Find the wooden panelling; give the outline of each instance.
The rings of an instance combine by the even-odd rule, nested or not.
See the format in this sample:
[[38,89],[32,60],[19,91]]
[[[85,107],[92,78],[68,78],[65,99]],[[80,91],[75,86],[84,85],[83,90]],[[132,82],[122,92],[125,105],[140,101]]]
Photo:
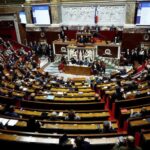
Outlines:
[[[144,33],[123,33],[122,40],[122,48],[124,49],[128,49],[126,48],[131,49],[132,49],[136,47],[140,46],[141,41],[142,42],[146,42],[145,40],[144,39]],[[150,37],[149,39],[147,42],[148,42],[149,40],[150,42]],[[148,35],[150,36],[150,34]]]
[[51,45],[53,41],[57,39],[58,39],[58,32],[43,32],[45,33],[45,37],[41,38],[41,34],[40,36],[41,32],[27,32],[27,41],[37,41],[37,42],[43,39],[46,39],[48,43],[51,43]]

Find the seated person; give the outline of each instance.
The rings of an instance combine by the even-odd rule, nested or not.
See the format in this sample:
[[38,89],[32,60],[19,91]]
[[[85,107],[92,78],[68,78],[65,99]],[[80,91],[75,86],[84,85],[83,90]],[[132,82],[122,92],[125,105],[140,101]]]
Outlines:
[[90,150],[91,148],[90,147],[90,143],[84,140],[84,138],[80,136],[77,136],[74,142],[75,142],[73,146],[73,150]]
[[112,95],[111,100],[113,102],[116,100],[123,100],[124,99],[123,95],[124,97],[124,94],[122,90],[121,86],[117,86],[116,88],[116,92]]
[[36,120],[34,116],[31,116],[27,122],[27,130],[32,132],[36,131],[40,128],[41,124],[40,122]]
[[67,42],[68,40],[67,36],[64,37],[64,42]]
[[127,73],[126,68],[124,66],[120,71],[120,75],[126,75]]
[[72,64],[76,64],[77,62],[73,56],[70,60]]
[[85,37],[84,39],[83,35],[81,35],[79,43],[80,42],[81,43],[85,43]]
[[69,114],[65,117],[65,120],[70,120],[71,121],[76,120],[80,120],[80,117],[76,115],[75,111],[71,110],[67,113]]
[[92,72],[94,75],[98,74],[98,66],[96,61],[94,61],[91,67],[92,71]]
[[7,109],[5,109],[4,115],[10,116],[13,117],[20,117],[20,115],[15,112],[14,106],[10,105],[10,107],[9,105]]
[[57,119],[58,115],[57,112],[53,111],[51,114],[51,115],[50,119],[53,120],[57,120],[58,118]]
[[79,90],[77,86],[75,86],[74,91],[78,92]]
[[95,96],[95,101],[100,101],[101,99],[100,95],[96,93]]
[[132,136],[128,136],[125,141],[125,144],[123,145],[116,146],[115,144],[115,148],[114,146],[113,150],[141,150],[143,149],[135,145],[135,138]]
[[126,146],[126,142],[124,137],[120,136],[122,137],[118,137],[118,142],[113,146],[112,150],[120,150],[120,147],[125,146]]
[[59,145],[63,146],[67,144],[69,141],[69,139],[66,134],[63,134],[59,139]]
[[82,60],[78,60],[77,63],[79,65],[83,65],[83,61]]
[[83,65],[89,66],[90,63],[89,62],[87,58],[86,57],[83,63]]
[[103,125],[102,133],[109,133],[116,132],[116,131],[112,126],[111,121],[105,121],[104,120]]
[[48,113],[46,112],[42,112],[41,117],[43,119],[48,119]]
[[148,115],[148,110],[144,107],[142,107],[140,111],[141,112],[134,112],[132,108],[131,111],[130,116],[131,118],[136,117],[143,117],[147,115]]

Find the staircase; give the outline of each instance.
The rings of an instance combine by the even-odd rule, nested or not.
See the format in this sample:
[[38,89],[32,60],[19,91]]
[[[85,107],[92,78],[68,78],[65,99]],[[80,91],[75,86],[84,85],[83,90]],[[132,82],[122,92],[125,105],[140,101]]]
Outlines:
[[115,58],[104,57],[100,57],[99,55],[98,60],[103,61],[106,65],[106,74],[109,73],[110,73],[115,70],[118,70],[119,68],[119,60]]

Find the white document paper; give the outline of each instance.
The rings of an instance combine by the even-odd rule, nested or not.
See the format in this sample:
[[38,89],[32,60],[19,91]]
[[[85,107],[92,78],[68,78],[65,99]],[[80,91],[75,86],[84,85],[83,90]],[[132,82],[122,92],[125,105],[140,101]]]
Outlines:
[[9,125],[7,126],[12,126],[17,125],[15,124],[19,121],[18,120],[10,119],[7,124]]

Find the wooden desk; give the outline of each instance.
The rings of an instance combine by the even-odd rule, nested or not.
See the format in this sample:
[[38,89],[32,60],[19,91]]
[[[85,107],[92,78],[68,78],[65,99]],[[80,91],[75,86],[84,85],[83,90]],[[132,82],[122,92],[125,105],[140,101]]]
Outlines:
[[150,117],[143,117],[145,118],[139,117],[141,118],[135,118],[129,119],[128,129],[128,133],[131,134],[136,134],[134,133],[142,129],[147,129],[148,128],[149,130],[150,124],[150,123],[147,119]]
[[70,78],[71,81],[76,82],[83,82],[84,81],[85,83],[86,78],[84,77],[79,77],[77,78]]
[[23,97],[25,94],[21,92],[14,91],[13,93],[12,91],[12,95],[15,96],[19,97]]
[[69,98],[71,97],[66,98],[68,97],[56,97],[55,96],[54,101],[65,101],[63,102],[67,101],[71,101],[69,102],[73,101],[77,101],[75,102],[81,101],[85,101],[83,102],[90,101],[95,101],[95,97],[74,97],[76,98],[73,97]]
[[144,116],[150,115],[150,104],[146,105],[143,105],[130,107],[120,108],[120,114],[119,119],[120,127],[122,128],[124,124],[125,121],[129,118],[131,113],[131,108],[133,111],[134,112],[140,112],[142,107],[145,107],[147,111],[147,114]]
[[57,55],[63,54],[67,55],[67,46],[71,44],[76,44],[76,41],[68,41],[64,42],[61,40],[56,40],[54,41],[53,42],[53,46],[54,54],[59,54]]
[[91,75],[91,67],[77,66],[69,66],[65,65],[64,68],[64,73],[69,74],[82,75],[89,75],[87,76]]
[[61,96],[62,97],[57,96],[57,98],[55,95],[54,99],[51,100],[50,101],[46,95],[41,95],[37,96],[33,97],[35,98],[33,99],[42,101],[43,100],[51,102],[65,102],[63,103],[68,102],[86,102],[93,101],[94,102],[95,101],[95,97],[90,96],[92,97],[86,97],[88,96],[84,97],[86,96],[82,97],[84,96],[80,97],[79,96],[77,97],[78,96],[75,97],[71,96],[73,97],[69,97]]
[[120,45],[114,44],[108,44],[96,43],[97,47],[97,51],[99,56],[105,57],[114,58],[120,59],[120,46],[122,45],[118,44]]
[[55,109],[63,110],[67,109],[68,111],[68,109],[79,110],[95,110],[93,109],[98,110],[98,109],[100,110],[104,109],[104,102],[97,102],[81,103],[61,103],[63,102],[59,103],[58,102],[56,103],[43,102],[39,101],[30,101],[22,100],[21,102],[21,106],[24,107],[28,108],[41,109],[53,109],[57,110]]
[[69,88],[51,88],[51,92],[69,92]]
[[7,81],[2,81],[2,84],[9,88],[14,89],[15,88],[15,84]]
[[[86,112],[76,112],[76,114],[81,118],[81,122],[83,120],[89,120],[87,119],[94,120],[96,119],[94,118],[100,119],[104,118],[108,118],[110,115],[108,111],[102,111],[100,112],[88,112],[90,113]],[[16,109],[15,109],[15,112],[21,115],[26,116],[34,116],[41,117],[41,114],[44,112],[40,111],[35,111],[31,109],[31,110],[22,109],[24,110]],[[58,116],[57,115],[58,119],[60,119],[58,118],[64,119],[67,115],[69,113],[61,111],[62,112],[63,112],[62,116],[59,116],[59,113]],[[51,117],[52,116],[52,112],[46,112],[48,113],[48,117]]]
[[86,93],[81,93],[83,94],[77,93],[67,93],[67,96],[72,97],[92,97],[93,96],[94,97],[95,96],[95,92],[90,92]]
[[[70,140],[65,146],[64,144],[63,148],[59,146],[59,140],[62,135],[63,134],[59,134],[41,133],[36,133],[24,132],[12,130],[2,130],[1,128],[0,133],[1,131],[0,138],[0,144],[5,147],[5,149],[10,148],[10,146],[15,149],[16,149],[19,147],[23,147],[26,149],[31,149],[32,146],[34,146],[34,149],[46,149],[57,150],[55,149],[62,150],[69,150],[72,148]],[[127,133],[108,133],[106,134],[81,134],[81,136],[85,137],[85,141],[89,141],[89,142],[91,145],[91,149],[95,148],[97,149],[108,150],[112,149],[113,145],[119,142],[119,138],[118,137],[122,136],[125,138],[127,135]],[[74,141],[74,137],[75,138],[79,135],[75,134],[68,134],[66,135],[70,138],[69,139]]]
[[135,106],[139,105],[148,104],[150,103],[150,96],[146,96],[144,97],[136,98],[127,100],[115,101],[115,116],[118,118],[120,110],[120,108],[128,107],[131,106]]
[[[53,132],[54,131],[58,133],[66,131],[66,132],[70,132],[71,130],[71,133],[74,133],[74,130],[76,134],[77,133],[81,132],[81,131],[85,133],[90,133],[87,131],[92,131],[96,133],[100,133],[97,131],[101,131],[99,130],[103,129],[103,123],[101,122],[96,124],[88,123],[87,124],[81,123],[75,124],[77,123],[72,123],[70,124],[66,123],[62,123],[58,124],[54,122],[55,123],[50,123],[46,122],[48,123],[42,121],[42,126],[40,128],[41,131],[43,132],[47,131],[45,132],[51,131]],[[27,122],[25,121],[21,121],[19,119],[15,126],[11,127],[13,128],[14,128],[14,129],[19,127],[23,129],[25,127],[27,127]],[[116,122],[112,122],[112,126],[114,129],[118,129],[117,123]]]

